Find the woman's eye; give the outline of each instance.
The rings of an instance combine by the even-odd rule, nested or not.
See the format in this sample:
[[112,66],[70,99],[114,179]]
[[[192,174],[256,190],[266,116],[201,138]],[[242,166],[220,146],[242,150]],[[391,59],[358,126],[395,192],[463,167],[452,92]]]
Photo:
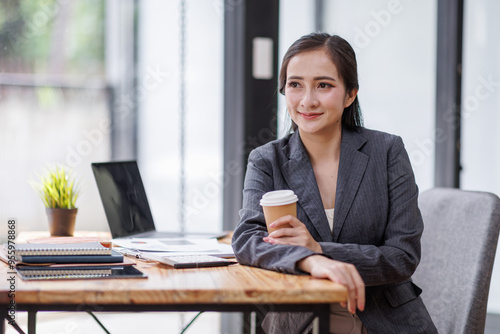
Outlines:
[[320,83],[319,86],[319,88],[326,88],[333,87],[331,84],[327,83]]
[[288,86],[292,88],[296,88],[299,87],[299,83],[295,82],[290,82],[289,81]]

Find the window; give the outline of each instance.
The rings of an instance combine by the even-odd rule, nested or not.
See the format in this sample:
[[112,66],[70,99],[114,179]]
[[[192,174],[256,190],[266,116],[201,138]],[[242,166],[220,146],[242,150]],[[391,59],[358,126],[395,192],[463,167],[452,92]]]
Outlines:
[[90,169],[90,161],[106,160],[110,158],[109,133],[109,117],[105,79],[104,45],[104,28],[105,4],[103,0],[79,1],[0,1],[0,151],[1,158],[0,181],[3,190],[0,194],[0,201],[7,204],[1,214],[5,222],[9,216],[19,220],[19,230],[47,230],[47,223],[42,202],[26,180],[37,178],[36,173],[40,173],[45,166],[56,162],[72,166],[79,176],[83,192],[77,203],[79,210],[76,225],[79,230],[101,230],[107,226]]
[[[222,229],[222,131],[223,5],[222,1],[191,0],[187,1],[81,0],[8,1],[0,0],[0,176],[2,209],[0,219],[16,218],[19,223],[18,233],[24,230],[48,230],[42,202],[27,181],[48,164],[57,162],[73,168],[81,180],[82,194],[78,201],[77,230],[108,230],[107,222],[90,166],[90,162],[129,159],[138,159],[146,190],[157,228],[165,230],[213,231]],[[193,328],[194,332],[215,333],[220,332],[219,313],[205,314]],[[180,321],[173,326],[183,327],[192,317],[181,312]],[[0,235],[7,236],[6,225]],[[122,108],[128,108],[124,118]],[[184,221],[178,212],[182,209]],[[182,151],[184,156],[183,164],[180,157]],[[185,67],[181,71],[181,59]]]
[[[213,231],[222,230],[222,192],[224,184],[222,177],[222,135],[223,109],[222,105],[223,75],[223,18],[222,3],[197,0],[186,2],[183,10],[180,2],[150,1],[141,2],[139,37],[139,85],[145,87],[151,78],[149,72],[154,71],[161,74],[156,85],[145,93],[139,104],[138,158],[157,228],[162,230]],[[184,62],[184,72],[180,61]]]

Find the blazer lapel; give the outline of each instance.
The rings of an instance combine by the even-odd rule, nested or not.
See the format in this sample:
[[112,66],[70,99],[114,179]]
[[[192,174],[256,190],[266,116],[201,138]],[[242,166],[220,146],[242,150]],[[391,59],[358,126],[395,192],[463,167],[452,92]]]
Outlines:
[[367,166],[369,158],[366,154],[358,150],[366,143],[366,139],[354,132],[343,129],[340,155],[339,170],[337,180],[335,211],[333,229],[333,241],[337,242],[339,235],[357,192]]
[[322,207],[322,202],[313,169],[306,151],[300,139],[300,136],[297,130],[291,137],[288,145],[283,148],[285,154],[289,159],[282,165],[283,176],[290,189],[293,189],[298,197],[298,203],[303,209],[322,240],[320,241],[332,241],[332,236],[324,210],[318,209]]

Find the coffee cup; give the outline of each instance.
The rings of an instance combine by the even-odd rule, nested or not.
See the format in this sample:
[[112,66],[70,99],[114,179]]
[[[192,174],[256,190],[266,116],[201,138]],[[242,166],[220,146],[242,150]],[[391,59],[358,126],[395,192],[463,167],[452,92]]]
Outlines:
[[279,218],[287,215],[291,215],[296,217],[296,202],[299,200],[292,190],[277,190],[275,191],[268,192],[263,195],[260,201],[260,204],[263,208],[265,218],[268,231],[269,234],[276,230],[280,228],[287,227],[292,227],[287,224],[282,226],[278,228],[270,228],[269,225],[273,222]]

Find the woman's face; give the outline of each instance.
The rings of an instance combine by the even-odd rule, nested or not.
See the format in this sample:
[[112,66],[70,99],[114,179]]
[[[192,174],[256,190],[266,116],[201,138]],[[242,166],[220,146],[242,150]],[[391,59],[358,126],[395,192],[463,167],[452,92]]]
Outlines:
[[344,109],[354,101],[357,91],[353,90],[349,96],[346,92],[345,85],[339,76],[335,65],[323,49],[300,53],[291,58],[287,67],[287,74],[285,90],[286,105],[291,118],[297,125],[301,133],[320,134],[331,135],[341,130],[341,119]]

